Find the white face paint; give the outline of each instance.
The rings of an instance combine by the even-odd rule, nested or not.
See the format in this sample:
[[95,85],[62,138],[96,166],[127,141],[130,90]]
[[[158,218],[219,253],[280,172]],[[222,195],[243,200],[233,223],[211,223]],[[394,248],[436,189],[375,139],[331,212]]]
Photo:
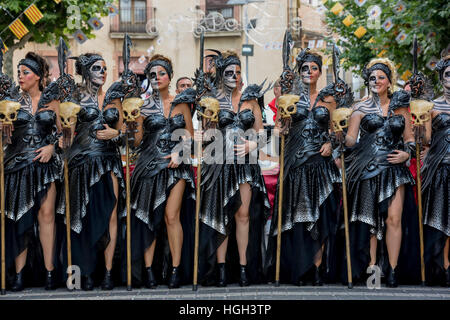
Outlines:
[[157,66],[155,66],[150,69],[150,75],[149,73],[150,78],[150,82],[152,89],[156,90],[160,89],[161,83],[161,78],[167,75],[167,73],[163,67]]
[[444,71],[442,79],[442,84],[445,89],[450,90],[450,66],[448,66]]
[[240,79],[240,70],[239,66],[232,64],[234,65],[230,65],[225,68],[223,76],[224,80],[224,85],[229,88],[232,89],[236,88],[238,84],[238,80]]
[[380,95],[381,94],[387,91],[390,83],[389,79],[385,73],[383,71],[379,70],[373,70],[369,77],[369,87],[372,93]]
[[306,84],[316,83],[317,82],[320,75],[320,70],[316,63],[314,62],[304,62],[302,66],[300,71],[301,73],[302,82]]
[[90,72],[90,76],[91,82],[99,86],[101,86],[105,83],[106,79],[106,75],[107,67],[105,66],[105,62],[102,60],[98,60],[91,66],[89,72]]

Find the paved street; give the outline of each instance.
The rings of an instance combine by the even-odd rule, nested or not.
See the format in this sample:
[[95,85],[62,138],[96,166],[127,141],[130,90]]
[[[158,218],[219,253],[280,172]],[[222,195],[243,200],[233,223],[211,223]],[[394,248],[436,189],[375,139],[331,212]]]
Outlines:
[[338,285],[316,287],[310,286],[298,287],[291,285],[282,285],[277,288],[271,285],[258,285],[242,288],[237,285],[230,285],[226,288],[206,287],[199,287],[197,292],[192,291],[192,286],[185,286],[181,288],[168,290],[167,286],[160,286],[155,289],[134,289],[128,292],[125,287],[118,287],[111,291],[102,291],[98,288],[90,293],[81,290],[70,292],[63,288],[51,292],[38,288],[26,289],[19,293],[9,292],[4,296],[0,296],[0,300],[10,299],[19,300],[47,299],[52,300],[186,300],[293,300],[412,300],[450,300],[450,288],[440,287],[402,286],[398,288],[387,288],[382,285],[381,289],[371,289],[361,286],[357,286],[350,290],[346,286]]

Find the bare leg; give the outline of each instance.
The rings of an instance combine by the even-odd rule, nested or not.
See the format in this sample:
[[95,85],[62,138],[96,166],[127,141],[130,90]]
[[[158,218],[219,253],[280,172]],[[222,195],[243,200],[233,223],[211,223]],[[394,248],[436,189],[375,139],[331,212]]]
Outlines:
[[144,255],[145,267],[147,268],[152,266],[156,242],[156,240],[154,240],[150,246],[150,247],[145,250]]
[[322,261],[323,252],[324,248],[324,244],[323,244],[320,249],[316,254],[314,258],[314,263],[316,267],[319,267],[321,265]]
[[183,231],[180,220],[180,213],[182,202],[183,195],[186,183],[182,178],[172,189],[169,196],[167,200],[165,212],[165,223],[166,223],[169,245],[172,257],[172,267],[178,267],[180,263],[181,258],[181,254],[183,242]]
[[218,246],[217,253],[217,262],[220,263],[225,263],[226,254],[227,250],[228,241],[228,237],[225,238],[225,239],[219,247]]
[[27,250],[26,248],[23,252],[18,255],[15,259],[16,273],[18,273],[22,270],[26,263],[27,254]]
[[403,185],[398,188],[390,205],[388,209],[388,217],[386,221],[387,228],[386,235],[386,242],[389,258],[389,262],[392,268],[396,268],[397,264],[401,245],[402,235],[401,223],[403,206],[404,194],[405,190]]
[[104,252],[105,262],[105,266],[107,270],[111,270],[112,266],[113,258],[116,245],[117,235],[117,213],[118,193],[119,187],[117,178],[111,171],[111,176],[113,184],[114,192],[115,196],[117,200],[114,208],[111,215],[109,227],[110,241]]
[[450,237],[448,237],[445,244],[444,249],[444,268],[447,269],[449,268],[449,253],[450,241]]
[[375,235],[371,235],[370,240],[370,257],[371,259],[369,265],[371,266],[376,264],[376,260],[377,244],[377,239]]
[[49,188],[49,189],[45,198],[42,202],[38,215],[39,229],[39,234],[44,256],[45,267],[48,271],[52,271],[54,267],[53,262],[53,255],[55,236],[55,210],[56,188],[54,183],[52,183]]
[[235,215],[236,225],[236,238],[238,247],[240,264],[245,265],[247,264],[246,253],[248,244],[249,232],[249,209],[251,198],[252,193],[250,185],[248,183],[240,185],[240,192],[242,204]]

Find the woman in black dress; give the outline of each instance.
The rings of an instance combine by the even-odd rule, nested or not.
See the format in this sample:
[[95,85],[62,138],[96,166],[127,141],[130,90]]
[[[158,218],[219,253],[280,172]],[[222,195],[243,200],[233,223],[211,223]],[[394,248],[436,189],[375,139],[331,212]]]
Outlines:
[[[199,272],[200,283],[207,285],[215,283],[219,286],[226,286],[228,282],[239,281],[240,286],[245,286],[262,281],[263,277],[264,224],[270,213],[270,207],[263,178],[254,153],[250,156],[249,154],[257,149],[257,142],[246,137],[247,129],[257,133],[263,128],[261,109],[257,102],[262,87],[251,85],[241,94],[239,88],[241,81],[241,62],[234,52],[225,52],[215,57],[216,83],[217,91],[214,97],[220,102],[220,108],[214,143],[219,148],[208,156],[210,148],[206,147],[204,157],[205,163],[202,167],[200,221]],[[227,277],[227,273],[233,274],[231,278]],[[205,141],[209,132],[205,131]],[[219,273],[217,282],[215,271]]]
[[[186,207],[183,197],[186,189],[186,197],[194,200],[195,194],[193,174],[189,164],[182,160],[175,148],[179,143],[171,137],[186,137],[185,144],[193,134],[192,116],[188,104],[194,103],[195,95],[189,89],[175,97],[169,93],[169,87],[173,74],[173,67],[170,59],[161,55],[154,55],[145,69],[146,76],[153,89],[153,94],[146,100],[141,108],[141,115],[138,119],[138,126],[135,144],[138,148],[137,152],[138,156],[131,180],[131,203],[132,213],[131,220],[133,275],[140,281],[142,277],[147,288],[154,288],[158,283],[154,270],[154,259],[156,245],[163,247],[166,241],[162,236],[163,232],[163,218],[165,223],[170,251],[172,267],[168,283],[169,288],[178,288],[181,282],[186,282],[187,278],[192,279],[190,270],[193,257],[182,258],[189,244],[182,241],[191,234],[191,230],[184,230],[180,216],[182,212],[182,206]],[[146,276],[141,276],[142,260],[144,260]],[[163,263],[157,260],[155,264]]]
[[[6,145],[4,157],[5,177],[6,251],[6,262],[8,267],[15,263],[15,276],[10,290],[21,291],[24,287],[24,268],[27,261],[27,254],[31,259],[36,250],[28,250],[35,236],[34,230],[38,230],[38,235],[42,248],[46,273],[45,290],[56,288],[55,275],[55,201],[57,192],[56,185],[61,181],[61,160],[55,152],[55,147],[57,140],[57,102],[58,96],[53,94],[47,87],[48,83],[49,67],[44,58],[30,51],[18,64],[18,78],[21,91],[17,99],[21,106],[13,125],[11,143]],[[35,272],[40,266],[32,266]]]
[[355,105],[354,110],[349,122],[349,126],[345,141],[346,147],[353,147],[346,158],[347,163],[348,190],[352,271],[354,278],[362,280],[367,267],[377,264],[387,275],[386,283],[388,287],[396,287],[398,283],[398,275],[405,277],[409,274],[413,282],[417,273],[418,251],[418,221],[411,185],[414,185],[414,180],[406,164],[414,147],[414,138],[412,132],[411,116],[408,111],[410,96],[405,90],[393,91],[396,80],[396,72],[392,62],[384,58],[371,60],[364,70],[364,77],[370,91],[370,96]]
[[[99,54],[87,53],[77,57],[75,65],[77,74],[81,75],[83,82],[79,86],[77,96],[78,103],[81,107],[74,130],[75,134],[70,148],[67,153],[69,169],[72,255],[74,265],[78,265],[81,269],[82,281],[82,289],[87,290],[92,290],[94,286],[93,274],[97,263],[98,251],[102,252],[104,256],[105,266],[104,278],[102,284],[102,290],[111,290],[114,286],[111,272],[115,248],[116,248],[118,217],[125,215],[125,188],[122,165],[118,144],[121,135],[122,121],[122,116],[120,99],[109,90],[105,93],[103,89],[107,74],[107,68],[104,60]],[[58,214],[65,214],[65,201],[63,191],[59,203]],[[117,87],[113,84],[112,89],[116,91]]]
[[450,286],[449,256],[450,218],[450,178],[450,86],[450,56],[446,56],[437,64],[437,69],[444,92],[442,96],[433,101],[434,106],[431,112],[431,116],[432,120],[426,124],[427,134],[427,141],[431,142],[422,169],[422,177],[423,181],[422,190],[424,198],[423,212],[424,220],[425,259],[427,264],[428,274],[427,278],[432,284],[435,272],[443,278],[441,284],[445,286]]

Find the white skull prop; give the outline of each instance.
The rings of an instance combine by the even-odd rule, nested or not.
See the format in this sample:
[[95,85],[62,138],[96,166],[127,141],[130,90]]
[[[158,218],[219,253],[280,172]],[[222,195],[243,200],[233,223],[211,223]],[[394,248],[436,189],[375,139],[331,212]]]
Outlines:
[[[71,126],[76,120],[76,116],[80,110],[80,106],[72,102],[62,102],[64,103],[60,103],[59,110],[61,122],[63,127],[66,128],[71,128]],[[75,121],[73,120],[75,117]]]
[[210,97],[205,97],[200,100],[199,105],[204,108],[204,111],[199,113],[203,118],[210,119],[210,121],[214,122],[218,122],[218,113],[220,109],[220,104],[218,100],[214,98]]
[[416,99],[418,100],[411,100],[410,104],[411,112],[412,116],[413,114],[414,121],[414,125],[416,126],[420,126],[425,125],[426,122],[430,120],[430,111],[433,107],[435,105],[431,102],[424,100]]
[[20,103],[13,101],[6,100],[2,100],[1,102],[0,100],[0,121],[4,124],[11,124],[16,120],[17,116],[17,111],[20,109],[21,105]]
[[297,106],[296,104],[299,100],[299,96],[295,95],[287,94],[288,95],[283,95],[278,98],[277,102],[280,113],[281,118],[289,118],[294,114],[297,112]]
[[341,107],[343,108],[338,108],[333,111],[332,114],[332,123],[334,132],[341,132],[344,130],[343,129],[347,128],[349,124],[349,120],[353,110],[349,108]]
[[125,121],[128,122],[135,122],[136,120],[140,115],[140,109],[143,104],[144,104],[144,100],[140,98],[128,98],[124,99],[122,103],[123,115]]

